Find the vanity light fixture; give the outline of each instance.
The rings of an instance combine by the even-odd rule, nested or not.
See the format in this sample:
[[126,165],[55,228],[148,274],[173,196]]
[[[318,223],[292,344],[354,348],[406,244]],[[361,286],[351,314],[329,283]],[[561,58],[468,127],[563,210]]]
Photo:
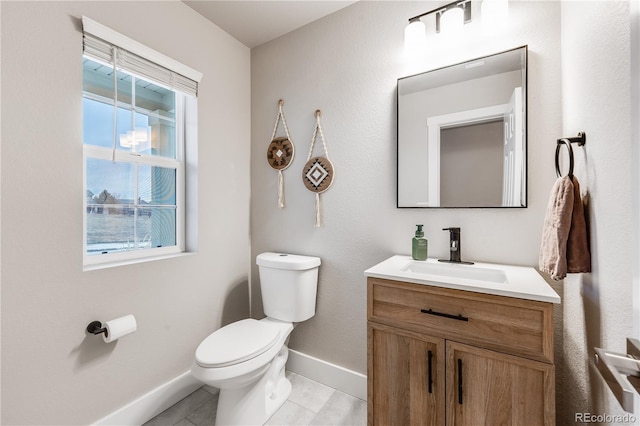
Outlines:
[[409,24],[405,29],[405,49],[413,51],[418,48],[426,46],[426,28],[421,19],[428,15],[435,14],[436,21],[435,24],[436,33],[454,33],[460,30],[464,24],[471,22],[471,0],[457,0],[453,2],[413,17],[409,19]]
[[[421,52],[427,45],[426,38],[426,28],[422,18],[431,14],[435,15],[435,32],[452,37],[461,36],[463,25],[472,22],[472,0],[458,0],[413,17],[409,19],[409,24],[405,29],[405,50],[408,54]],[[509,16],[509,0],[483,0],[480,7],[481,21],[483,32],[492,33],[507,25]]]

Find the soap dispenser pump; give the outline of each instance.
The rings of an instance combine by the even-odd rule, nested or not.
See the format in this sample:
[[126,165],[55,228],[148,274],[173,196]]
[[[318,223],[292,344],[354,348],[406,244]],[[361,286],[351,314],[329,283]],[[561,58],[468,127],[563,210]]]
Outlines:
[[415,260],[423,261],[427,259],[428,245],[427,239],[424,237],[424,233],[422,229],[423,225],[418,223],[414,238],[412,240],[412,258]]

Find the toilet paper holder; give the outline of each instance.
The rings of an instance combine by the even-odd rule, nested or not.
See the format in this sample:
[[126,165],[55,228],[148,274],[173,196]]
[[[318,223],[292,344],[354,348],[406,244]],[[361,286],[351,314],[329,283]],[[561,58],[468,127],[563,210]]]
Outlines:
[[102,326],[102,323],[99,321],[91,321],[93,322],[89,323],[86,329],[89,333],[96,335],[104,333],[107,334],[107,328]]
[[134,315],[129,314],[122,317],[107,321],[102,322],[98,321],[91,321],[86,328],[87,332],[94,335],[98,335],[102,334],[102,337],[105,343],[110,343],[115,341],[136,331],[137,329],[137,323]]

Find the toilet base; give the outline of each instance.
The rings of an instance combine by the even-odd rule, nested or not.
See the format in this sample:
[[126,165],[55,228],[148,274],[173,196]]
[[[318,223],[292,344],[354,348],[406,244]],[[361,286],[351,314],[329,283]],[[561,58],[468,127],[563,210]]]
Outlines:
[[285,403],[291,392],[291,384],[285,376],[285,366],[288,356],[288,349],[285,344],[272,361],[264,375],[257,381],[236,389],[220,389],[215,425],[262,425]]

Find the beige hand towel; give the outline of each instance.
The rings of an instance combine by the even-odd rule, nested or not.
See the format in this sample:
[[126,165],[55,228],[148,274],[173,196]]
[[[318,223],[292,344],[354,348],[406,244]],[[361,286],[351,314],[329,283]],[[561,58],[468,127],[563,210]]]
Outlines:
[[539,266],[540,270],[551,275],[552,279],[557,280],[563,279],[566,275],[567,271],[567,259],[566,252],[568,235],[571,227],[572,215],[574,200],[574,189],[571,180],[567,175],[558,179],[555,183],[552,189],[544,220],[542,240],[539,258]]
[[580,193],[580,184],[574,175],[573,180],[574,199],[573,205],[571,226],[567,242],[567,273],[584,273],[591,272],[591,263],[587,229],[585,217],[585,208]]
[[567,273],[575,273],[590,272],[590,257],[584,208],[580,194],[580,186],[574,175],[573,180],[567,175],[558,179],[552,188],[551,195],[545,216],[539,262],[540,270],[551,275],[552,279],[559,280],[565,278]]

